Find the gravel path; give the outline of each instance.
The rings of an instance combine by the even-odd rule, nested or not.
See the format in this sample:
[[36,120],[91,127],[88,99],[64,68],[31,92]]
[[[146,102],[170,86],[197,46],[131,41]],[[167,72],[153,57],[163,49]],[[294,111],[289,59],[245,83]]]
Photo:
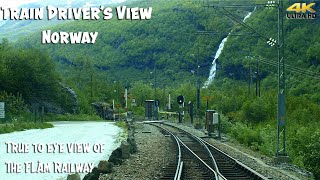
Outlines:
[[135,124],[135,140],[137,144],[138,152],[131,155],[129,159],[125,160],[123,164],[119,166],[114,167],[114,173],[100,177],[100,179],[131,180],[137,180],[158,179],[161,177],[162,169],[175,159],[175,152],[172,152],[172,148],[173,142],[170,137],[164,136],[159,130],[159,129],[151,125],[145,124]]

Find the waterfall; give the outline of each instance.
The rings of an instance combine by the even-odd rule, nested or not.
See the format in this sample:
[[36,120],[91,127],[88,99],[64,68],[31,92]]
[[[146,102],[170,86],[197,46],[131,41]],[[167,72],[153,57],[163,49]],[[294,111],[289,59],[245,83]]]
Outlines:
[[[210,70],[209,76],[206,82],[204,83],[203,88],[207,88],[212,82],[214,79],[216,75],[217,68],[215,67],[217,66],[216,62],[219,57],[221,54],[225,44],[228,38],[232,31],[228,34],[229,35],[222,40],[216,53],[213,60],[211,69]],[[250,12],[244,17],[243,22],[244,22],[250,17],[252,13],[255,9],[254,7],[254,10],[251,12]]]

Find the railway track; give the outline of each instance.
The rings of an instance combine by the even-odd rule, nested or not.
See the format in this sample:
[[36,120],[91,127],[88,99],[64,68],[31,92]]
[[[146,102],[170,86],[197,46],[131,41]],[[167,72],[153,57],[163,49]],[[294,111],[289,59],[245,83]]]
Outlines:
[[244,179],[253,180],[267,179],[255,171],[218,149],[209,143],[200,138],[193,135],[181,129],[171,125],[162,123],[156,126],[162,129],[163,134],[168,135],[174,139],[176,146],[177,160],[164,169],[164,171],[162,179],[172,179],[176,180],[183,179],[188,179],[192,180],[201,179],[212,180],[216,179],[221,180],[240,180]]
[[[206,162],[210,161],[210,158],[204,159],[208,156],[205,156],[206,152],[209,152],[209,150],[203,152],[201,148],[197,148],[198,146],[197,142],[182,135],[176,135],[176,132],[172,132],[166,128],[160,126],[156,126],[162,129],[162,133],[166,135],[170,135],[170,136],[174,141],[176,145],[176,150],[177,158],[174,163],[171,164],[165,168],[161,179],[167,180],[170,179],[178,180],[182,179],[191,180],[209,180],[218,179],[217,174]],[[190,147],[193,145],[192,150]],[[196,151],[198,153],[195,153],[195,149]],[[198,156],[201,155],[201,157]]]
[[267,179],[267,178],[258,173],[249,167],[240,162],[212,145],[209,143],[203,140],[203,141],[207,146],[213,155],[214,158],[217,164],[219,169],[219,173],[221,173],[226,179],[230,180],[249,179],[258,180]]

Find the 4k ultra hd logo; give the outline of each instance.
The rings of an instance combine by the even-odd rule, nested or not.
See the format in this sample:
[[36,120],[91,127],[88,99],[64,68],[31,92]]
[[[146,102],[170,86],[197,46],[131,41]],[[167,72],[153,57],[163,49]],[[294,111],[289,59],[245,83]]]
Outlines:
[[[316,12],[315,8],[314,10],[316,3],[295,3],[291,5],[291,6],[287,8],[287,12],[292,12],[286,14],[287,19],[316,19]],[[292,13],[293,12],[295,13]]]

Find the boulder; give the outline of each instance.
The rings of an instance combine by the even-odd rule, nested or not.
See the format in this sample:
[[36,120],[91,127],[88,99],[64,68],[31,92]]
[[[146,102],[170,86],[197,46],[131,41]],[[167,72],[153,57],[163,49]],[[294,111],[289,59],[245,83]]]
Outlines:
[[75,174],[70,174],[67,176],[67,180],[81,180],[81,178],[79,174],[77,173]]
[[136,143],[134,138],[132,138],[128,137],[127,142],[129,143],[130,147],[130,153],[132,154],[137,152],[138,151]]
[[95,109],[97,111],[97,115],[98,115],[104,119],[111,120],[113,119],[113,110],[111,108],[110,104],[103,102],[95,102],[91,104]]
[[112,162],[108,162],[108,161],[103,160],[99,162],[98,167],[98,171],[103,174],[110,173],[114,170],[113,169],[114,164]]
[[84,180],[97,180],[99,178],[100,174],[97,167],[94,167],[91,173],[90,173],[86,175],[85,176],[83,179]]
[[112,152],[112,153],[109,158],[109,162],[111,162],[115,164],[113,165],[118,165],[122,164],[122,158],[121,160],[122,156],[122,150],[120,147],[118,148]]
[[127,142],[123,142],[125,141],[121,142],[120,149],[121,147],[122,152],[122,156],[120,156],[124,159],[128,159],[130,156],[130,144]]

